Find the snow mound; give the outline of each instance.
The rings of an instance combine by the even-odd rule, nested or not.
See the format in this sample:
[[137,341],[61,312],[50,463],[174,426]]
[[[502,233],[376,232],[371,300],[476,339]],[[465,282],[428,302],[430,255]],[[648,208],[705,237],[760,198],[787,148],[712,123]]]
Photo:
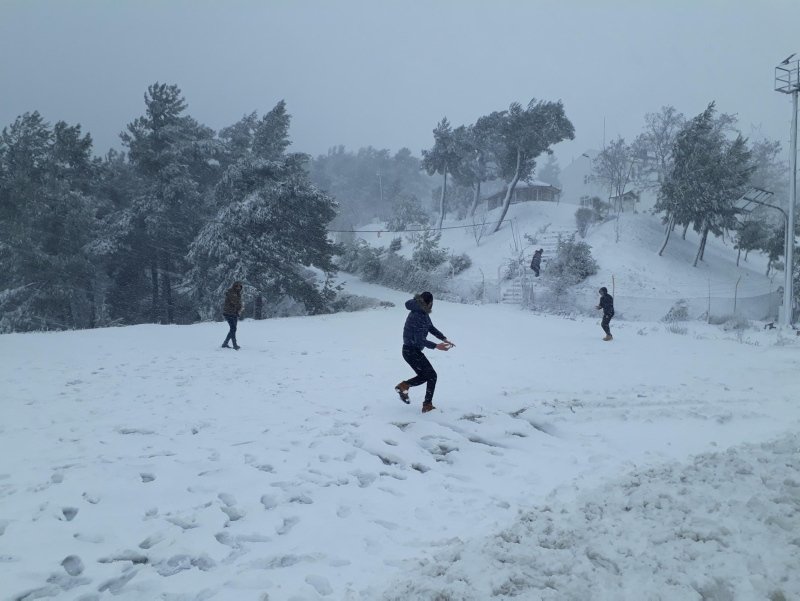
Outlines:
[[[796,569],[800,562],[800,435],[791,435],[766,444],[732,447],[726,451],[700,455],[690,464],[668,464],[637,472],[594,490],[579,491],[574,500],[564,505],[542,505],[520,515],[514,524],[489,540],[453,544],[413,570],[413,577],[393,585],[384,600],[419,599],[462,601],[517,598],[549,600],[586,599],[600,600],[677,599],[690,600],[769,599],[775,601],[800,598],[800,577]],[[553,501],[565,499],[563,493],[550,495]]]

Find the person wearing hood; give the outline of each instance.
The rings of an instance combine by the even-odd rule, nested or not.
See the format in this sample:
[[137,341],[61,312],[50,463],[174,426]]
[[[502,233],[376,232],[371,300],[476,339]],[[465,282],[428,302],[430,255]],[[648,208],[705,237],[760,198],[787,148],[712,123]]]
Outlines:
[[608,341],[614,340],[610,330],[610,322],[614,315],[614,305],[612,295],[608,294],[608,291],[606,287],[602,287],[599,289],[600,299],[596,309],[603,311],[603,316],[601,326],[606,336],[601,340]]
[[223,307],[223,315],[229,326],[229,331],[222,345],[223,348],[231,348],[228,344],[229,340],[233,344],[233,348],[238,351],[241,347],[237,343],[236,337],[237,323],[243,310],[242,295],[243,282],[237,281],[226,291]]
[[[431,292],[425,291],[405,303],[405,307],[409,312],[404,325],[402,354],[403,358],[415,372],[415,377],[401,382],[394,388],[402,401],[408,404],[409,400],[408,390],[412,387],[426,383],[426,391],[421,412],[425,413],[435,409],[432,402],[437,379],[437,374],[423,353],[423,348],[438,349],[446,352],[455,345],[446,338],[438,329],[433,326],[430,316],[432,310],[433,298]],[[442,341],[438,344],[427,339],[428,332]]]
[[535,251],[531,261],[530,267],[534,272],[536,277],[539,277],[540,273],[542,255],[543,253],[543,249],[539,249]]

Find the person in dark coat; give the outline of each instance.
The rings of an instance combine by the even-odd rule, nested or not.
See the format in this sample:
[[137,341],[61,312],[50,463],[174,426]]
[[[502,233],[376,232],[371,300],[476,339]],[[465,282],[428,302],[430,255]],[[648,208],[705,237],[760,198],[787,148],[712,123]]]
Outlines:
[[233,344],[233,348],[238,351],[241,347],[237,343],[236,337],[237,323],[241,315],[243,309],[242,296],[242,290],[243,286],[241,282],[237,281],[226,291],[223,307],[223,315],[229,326],[229,331],[222,345],[223,348],[231,348],[228,344],[229,340]]
[[599,288],[600,300],[596,309],[603,311],[603,316],[601,326],[606,335],[603,339],[605,341],[609,341],[613,340],[610,330],[610,322],[614,315],[614,310],[613,297],[608,292],[606,287]]
[[[429,315],[432,311],[433,297],[430,292],[425,291],[405,303],[405,307],[409,312],[404,325],[402,354],[403,358],[415,372],[416,376],[410,379],[400,382],[395,388],[403,402],[409,403],[409,388],[426,383],[426,391],[421,412],[425,413],[435,409],[432,402],[437,379],[437,374],[423,353],[423,348],[429,348],[447,351],[455,345],[451,342],[437,329],[433,325]],[[428,332],[441,341],[437,344],[427,339]]]
[[536,277],[539,277],[540,273],[541,260],[543,252],[543,249],[539,249],[534,252],[534,254],[532,258],[530,267],[534,272]]

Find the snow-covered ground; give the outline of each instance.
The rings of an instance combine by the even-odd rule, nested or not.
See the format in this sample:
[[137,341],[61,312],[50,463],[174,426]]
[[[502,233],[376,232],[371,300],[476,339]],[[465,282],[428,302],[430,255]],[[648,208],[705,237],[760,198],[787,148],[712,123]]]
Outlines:
[[[699,243],[699,236],[690,229],[684,241],[680,228],[673,233],[662,257],[657,254],[662,245],[665,233],[659,217],[648,212],[620,214],[619,222],[612,220],[591,226],[585,239],[599,265],[599,272],[577,287],[577,295],[564,310],[588,311],[596,304],[596,290],[602,285],[613,291],[620,317],[658,321],[680,299],[687,301],[691,318],[698,318],[711,307],[711,316],[722,317],[736,313],[754,319],[761,319],[770,313],[774,315],[781,301],[782,271],[766,276],[766,258],[760,253],[752,253],[736,265],[737,252],[731,239],[709,238],[704,259],[696,267],[692,267]],[[543,276],[547,275],[549,262],[554,254],[558,236],[567,237],[576,233],[575,216],[576,206],[568,203],[529,202],[512,205],[499,232],[489,234],[500,215],[500,207],[471,219],[445,221],[440,245],[455,254],[467,253],[473,265],[458,276],[456,289],[477,289],[482,285],[504,288],[508,282],[497,282],[511,261],[517,261],[529,276],[528,264],[535,248],[544,248]],[[399,233],[385,232],[360,234],[370,245],[385,246]],[[402,253],[410,257],[414,247],[404,234]],[[532,279],[535,295],[547,284],[543,278]],[[363,229],[378,229],[381,224],[374,224]],[[502,297],[502,290],[489,296],[496,298]]]
[[604,344],[597,319],[542,316],[508,305],[434,304],[433,322],[458,345],[449,352],[427,351],[439,374],[434,413],[420,414],[422,389],[413,389],[411,406],[399,402],[392,387],[412,373],[399,356],[406,295],[346,279],[350,291],[392,301],[397,306],[347,314],[241,322],[239,352],[218,348],[227,328],[219,323],[184,326],[143,326],[74,332],[0,336],[0,600],[187,600],[570,599],[800,599],[800,405],[797,400],[800,339],[779,330],[751,329],[740,335],[691,321],[682,336],[655,322],[612,321],[616,340]]

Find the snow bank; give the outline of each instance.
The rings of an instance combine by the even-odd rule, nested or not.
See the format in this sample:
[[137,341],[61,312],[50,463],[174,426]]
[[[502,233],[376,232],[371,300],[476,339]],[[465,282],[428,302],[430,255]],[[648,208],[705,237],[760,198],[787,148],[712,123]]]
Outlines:
[[789,435],[771,443],[733,447],[724,452],[699,455],[689,464],[674,463],[632,473],[621,479],[592,490],[576,490],[574,501],[561,490],[552,493],[548,502],[520,515],[513,525],[492,538],[448,545],[431,560],[409,567],[410,576],[392,585],[382,598],[397,601],[409,599],[463,601],[521,598],[529,600],[624,600],[661,599],[702,600],[769,599],[773,601],[800,599],[800,435]]

